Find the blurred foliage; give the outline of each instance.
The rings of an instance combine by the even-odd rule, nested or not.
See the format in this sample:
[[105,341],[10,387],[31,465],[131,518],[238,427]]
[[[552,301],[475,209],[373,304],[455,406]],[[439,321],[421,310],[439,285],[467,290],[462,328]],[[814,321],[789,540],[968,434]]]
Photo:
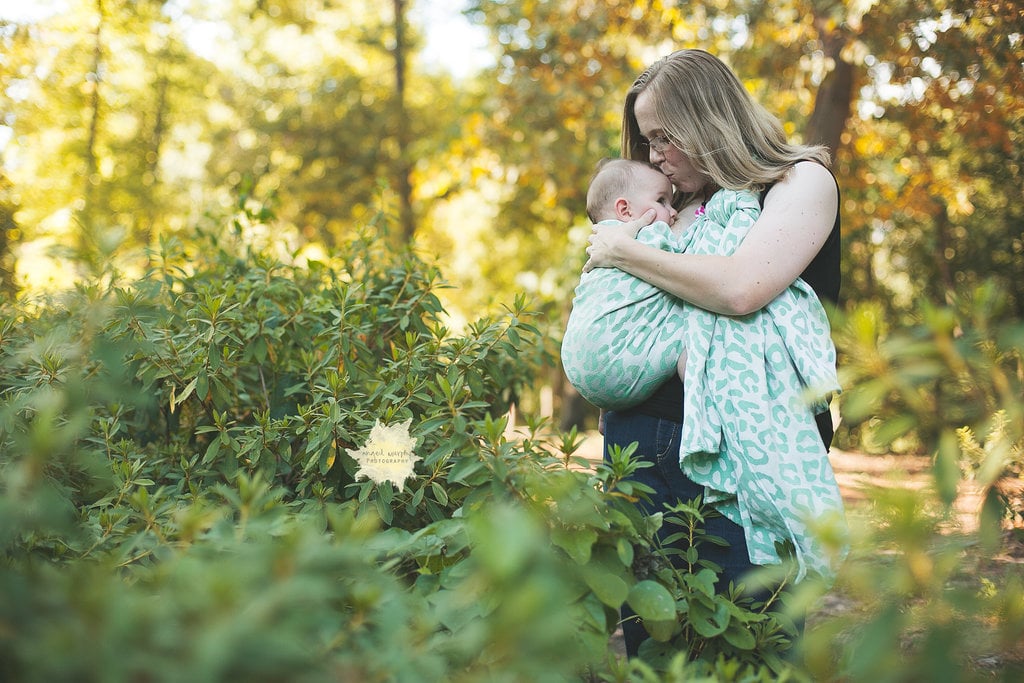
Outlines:
[[[1003,399],[1020,395],[1019,345],[992,356],[1008,384],[976,382],[991,398],[990,418],[935,437],[935,486],[923,492],[880,489],[840,577],[839,591],[856,605],[848,613],[820,616],[805,640],[794,639],[793,619],[822,600],[821,587],[805,581],[791,593],[754,600],[737,585],[715,592],[715,567],[701,560],[704,508],[686,501],[647,518],[632,503],[647,492],[630,478],[638,466],[630,448],[613,450],[597,467],[576,455],[583,437],[554,431],[541,419],[510,432],[505,413],[518,390],[533,381],[537,350],[551,350],[522,300],[456,335],[440,324],[440,273],[410,250],[395,250],[377,228],[355,235],[336,252],[273,255],[273,215],[250,196],[220,231],[199,230],[187,243],[169,239],[137,280],[107,268],[91,277],[93,283],[53,298],[5,303],[0,321],[0,673],[8,680],[583,680],[620,681],[918,680],[921,671],[953,673],[941,680],[974,680],[992,669],[1012,678],[1022,667],[1016,648],[1024,634],[1024,580],[998,559],[1015,548],[1001,526],[1021,514],[1006,484],[1020,477],[1020,405]],[[984,328],[990,312],[976,306],[959,335],[966,343],[945,346],[950,326],[921,327],[914,357],[935,359],[931,364],[887,367],[888,392],[864,380],[844,398],[866,416],[884,408],[897,426],[925,420],[964,400],[951,389],[936,393],[938,405],[907,399],[972,355],[968,329]],[[353,453],[376,422],[408,421],[420,462],[404,486],[358,478]],[[611,639],[624,604],[643,617],[651,637],[638,660],[617,657]],[[972,529],[950,531],[953,507],[973,477],[987,501]],[[654,539],[663,524],[690,545],[677,569]],[[876,343],[876,356],[898,337],[852,321],[864,347]],[[786,584],[786,566],[748,582],[748,586]],[[995,325],[992,336],[1015,343],[1020,328]]]
[[840,318],[836,331],[837,344],[850,359],[842,369],[848,389],[842,397],[843,428],[860,431],[859,440],[884,453],[903,451],[931,454],[929,484],[919,491],[896,483],[905,473],[893,472],[894,482],[868,488],[870,508],[859,513],[854,552],[841,575],[836,598],[846,606],[811,630],[805,644],[808,667],[816,680],[1018,680],[1024,671],[1024,575],[1020,568],[1024,553],[1024,376],[1024,325],[1005,316],[1009,295],[992,280],[970,290],[945,307],[927,307],[919,324],[894,329],[886,325],[878,305],[861,305]]
[[849,388],[841,397],[843,429],[857,433],[850,439],[876,452],[930,452],[939,443],[956,444],[955,430],[963,426],[975,432],[988,433],[998,414],[1016,430],[1024,419],[1020,400],[1024,392],[1024,364],[1020,350],[1024,347],[1024,324],[1006,315],[1010,297],[995,278],[975,288],[962,288],[962,295],[952,295],[950,305],[933,306],[925,302],[921,305],[922,317],[916,324],[896,327],[886,320],[883,309],[877,304],[863,304],[836,316],[833,334],[845,357],[840,367],[842,384]]

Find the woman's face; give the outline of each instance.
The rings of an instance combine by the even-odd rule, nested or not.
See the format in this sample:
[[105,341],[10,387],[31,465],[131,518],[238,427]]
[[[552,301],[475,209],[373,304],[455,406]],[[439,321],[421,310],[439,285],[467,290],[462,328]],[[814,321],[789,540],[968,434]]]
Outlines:
[[[709,184],[709,178],[694,167],[689,158],[673,145],[669,144],[663,151],[659,152],[652,146],[649,153],[649,161],[657,166],[669,179],[677,190],[684,193],[694,193],[702,190]],[[653,99],[649,92],[645,90],[638,95],[634,104],[634,114],[640,133],[646,140],[650,141],[664,135],[663,125],[655,113]]]

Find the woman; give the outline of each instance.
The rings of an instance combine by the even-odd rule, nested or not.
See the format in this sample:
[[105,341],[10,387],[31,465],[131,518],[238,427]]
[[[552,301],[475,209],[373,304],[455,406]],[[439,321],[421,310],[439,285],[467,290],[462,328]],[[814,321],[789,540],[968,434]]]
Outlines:
[[[702,309],[725,316],[744,316],[762,310],[800,277],[820,299],[836,303],[840,285],[840,234],[838,186],[828,167],[829,155],[824,147],[789,144],[779,121],[754,102],[736,76],[721,61],[704,51],[689,49],[676,52],[651,65],[635,82],[625,98],[621,151],[626,158],[649,160],[669,177],[677,192],[678,218],[674,228],[679,235],[694,223],[711,196],[720,189],[750,190],[761,194],[762,213],[740,245],[729,255],[673,253],[649,247],[633,239],[638,231],[653,219],[651,215],[616,226],[595,226],[589,241],[585,269],[616,267]],[[679,463],[684,398],[682,381],[672,377],[649,399],[634,408],[607,412],[602,419],[606,445],[640,443],[636,454],[654,465],[637,471],[637,478],[655,490],[649,510],[703,496],[705,489],[683,473]],[[739,580],[755,566],[750,560],[743,527],[723,516],[708,519],[707,532],[727,540],[729,547],[702,546],[701,556],[722,566],[719,589]],[[627,619],[624,626],[628,654],[634,655],[646,634],[642,626]],[[817,427],[826,449],[832,440],[832,427],[827,410],[817,417]]]

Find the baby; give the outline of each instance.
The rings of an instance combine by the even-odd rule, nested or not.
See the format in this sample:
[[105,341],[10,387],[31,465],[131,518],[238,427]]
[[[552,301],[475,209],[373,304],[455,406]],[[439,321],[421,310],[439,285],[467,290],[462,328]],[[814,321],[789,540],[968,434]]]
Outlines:
[[[682,377],[685,359],[682,329],[684,314],[678,299],[629,274],[614,268],[598,268],[581,276],[562,343],[561,354],[564,372],[571,383],[586,400],[603,409],[625,408],[643,402],[675,371]],[[601,162],[592,178],[587,196],[587,212],[593,223],[634,220],[652,208],[656,213],[655,222],[641,229],[637,237],[639,241],[673,252],[682,251],[670,227],[677,215],[672,205],[673,188],[668,178],[655,167],[640,161],[614,159]]]

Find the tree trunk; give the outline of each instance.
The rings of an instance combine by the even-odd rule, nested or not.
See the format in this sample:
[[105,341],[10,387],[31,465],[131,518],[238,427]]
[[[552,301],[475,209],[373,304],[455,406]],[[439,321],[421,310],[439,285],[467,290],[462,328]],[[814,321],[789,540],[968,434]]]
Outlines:
[[151,181],[148,186],[148,191],[151,201],[147,202],[147,209],[139,239],[147,247],[153,246],[153,233],[157,215],[159,210],[153,200],[160,183],[159,166],[162,148],[167,126],[166,122],[169,82],[166,74],[160,74],[157,80],[156,87],[157,96],[155,118],[151,133],[150,148],[151,155],[147,155],[146,171]]
[[841,143],[841,137],[850,114],[853,99],[854,77],[854,65],[842,59],[842,51],[847,42],[847,35],[840,28],[823,34],[822,41],[826,55],[833,61],[834,67],[825,77],[817,92],[813,111],[806,128],[804,140],[808,144],[824,144],[830,149],[834,158]]
[[85,257],[90,255],[94,246],[93,233],[95,229],[93,217],[95,198],[95,185],[98,166],[96,149],[99,125],[101,100],[100,95],[101,71],[103,55],[102,46],[102,31],[104,23],[103,0],[96,0],[96,24],[94,36],[93,58],[89,76],[92,86],[89,103],[89,127],[84,156],[85,168],[83,194],[83,205],[79,238],[79,256]]
[[936,293],[948,305],[952,305],[956,285],[952,270],[945,254],[946,250],[950,245],[949,232],[951,225],[948,213],[948,208],[945,201],[940,196],[932,196],[932,202],[935,207],[933,215],[935,230],[935,247],[932,252],[942,291]]
[[409,149],[410,137],[409,119],[405,101],[406,75],[405,14],[406,0],[394,0],[395,44],[394,50],[396,86],[396,137],[398,149],[395,167],[396,171],[395,178],[398,193],[401,234],[404,242],[411,241],[415,231],[415,221],[412,207],[411,166]]
[[597,410],[581,396],[572,386],[565,382],[561,394],[561,404],[559,412],[559,430],[568,431],[574,426],[581,431],[587,427],[588,420]]
[[13,236],[18,227],[15,217],[16,206],[10,200],[12,193],[13,185],[0,169],[0,298],[13,302],[18,290],[15,278],[16,266],[14,252]]

